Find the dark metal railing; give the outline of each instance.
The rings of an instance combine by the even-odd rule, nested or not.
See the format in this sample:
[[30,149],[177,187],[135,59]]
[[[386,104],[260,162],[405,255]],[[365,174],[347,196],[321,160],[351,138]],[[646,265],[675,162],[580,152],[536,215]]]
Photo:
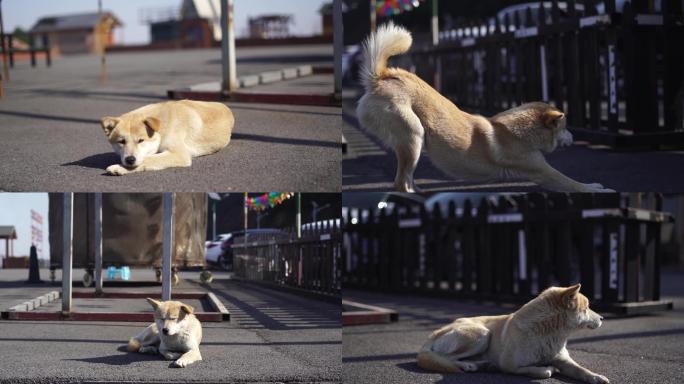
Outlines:
[[440,43],[436,46],[420,45],[412,52],[416,73],[464,109],[485,114],[493,114],[528,101],[548,101],[567,112],[569,126],[577,138],[617,147],[628,146],[670,146],[684,144],[683,112],[684,108],[684,52],[680,47],[684,37],[682,2],[678,0],[663,0],[661,9],[655,9],[645,0],[627,1],[621,11],[616,10],[615,0],[604,1],[605,12],[597,14],[597,0],[559,2],[555,0],[541,2],[540,6],[489,20],[472,21],[440,33]]
[[392,212],[361,210],[352,215],[350,209],[345,217],[343,245],[343,287],[436,294],[473,299],[519,302],[526,301],[551,285],[567,286],[577,282],[582,282],[582,292],[603,309],[626,312],[666,307],[660,300],[660,228],[663,223],[673,221],[668,213],[621,206],[619,194],[599,195],[531,194],[501,197],[495,202],[484,198],[476,208],[469,200],[459,208],[452,201],[444,212],[438,205],[429,213],[424,207],[396,208]]
[[341,291],[340,268],[341,246],[341,232],[339,220],[332,220],[305,227],[301,232],[300,238],[292,231],[284,235],[260,234],[247,236],[247,242],[242,238],[237,238],[232,246],[234,269],[236,276],[245,279],[273,283],[323,293],[339,295]]

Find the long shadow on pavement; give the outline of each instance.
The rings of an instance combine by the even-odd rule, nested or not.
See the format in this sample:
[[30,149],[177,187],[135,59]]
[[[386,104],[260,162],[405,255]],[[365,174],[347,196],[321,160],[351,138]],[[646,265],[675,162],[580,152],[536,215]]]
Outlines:
[[99,169],[103,171],[109,166],[120,162],[119,156],[112,152],[107,152],[88,156],[84,158],[67,163],[61,164],[61,166],[78,166],[90,168]]
[[[158,355],[150,355],[138,353],[127,353],[125,354],[121,354],[77,359],[63,359],[63,361],[79,361],[88,363],[114,365],[117,366],[128,365],[142,361],[157,361],[162,360],[162,357]],[[126,346],[120,346],[117,350],[121,352],[127,352]]]
[[62,116],[41,114],[33,113],[10,111],[0,110],[0,115],[4,115],[37,119],[58,121],[62,121],[79,123],[96,124],[100,124],[100,119],[77,118],[77,117]]
[[251,285],[245,290],[242,284],[233,282],[217,282],[227,288],[234,286],[230,293],[223,289],[210,286],[208,289],[225,300],[231,315],[231,319],[235,319],[241,328],[252,329],[284,330],[301,329],[328,329],[340,327],[340,318],[332,315],[327,307],[333,308],[330,304],[323,303],[289,294],[284,294],[278,291],[259,287]]
[[240,140],[257,141],[282,144],[325,147],[330,148],[341,148],[341,142],[337,142],[317,140],[299,139],[270,136],[252,134],[238,133],[232,133],[232,140]]

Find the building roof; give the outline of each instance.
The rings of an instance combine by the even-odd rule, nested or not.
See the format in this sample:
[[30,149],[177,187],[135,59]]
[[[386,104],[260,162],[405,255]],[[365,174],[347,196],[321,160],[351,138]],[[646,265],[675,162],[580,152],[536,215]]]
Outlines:
[[14,226],[0,226],[0,238],[5,238],[16,239],[16,231]]
[[[89,29],[95,27],[99,20],[99,16],[98,12],[93,12],[89,13],[86,13],[44,17],[38,20],[36,24],[30,29],[29,33],[38,33],[80,29]],[[108,11],[103,11],[104,17],[113,19],[113,27],[122,25],[121,21],[112,13]]]

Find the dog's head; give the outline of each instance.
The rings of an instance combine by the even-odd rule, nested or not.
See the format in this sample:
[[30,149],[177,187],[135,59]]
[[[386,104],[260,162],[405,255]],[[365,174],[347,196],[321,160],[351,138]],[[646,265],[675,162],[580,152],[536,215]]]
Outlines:
[[580,293],[581,284],[577,284],[570,287],[553,287],[546,290],[545,294],[549,297],[550,301],[557,311],[564,311],[567,316],[568,325],[574,329],[585,328],[596,329],[602,325],[603,317],[589,308],[589,301],[586,296]]
[[157,153],[158,151],[161,139],[159,134],[160,124],[159,118],[149,117],[141,119],[107,117],[101,118],[101,125],[107,137],[115,152],[120,155],[122,165],[129,168],[134,168],[140,165],[147,156]]
[[547,152],[553,152],[557,147],[570,146],[573,142],[573,135],[567,130],[565,114],[549,105],[545,105],[548,107],[541,111],[542,134],[546,135],[545,146],[541,149]]
[[183,327],[187,316],[192,314],[195,310],[191,306],[178,301],[157,301],[148,297],[147,300],[155,310],[154,316],[157,327],[161,334],[171,336],[177,334]]

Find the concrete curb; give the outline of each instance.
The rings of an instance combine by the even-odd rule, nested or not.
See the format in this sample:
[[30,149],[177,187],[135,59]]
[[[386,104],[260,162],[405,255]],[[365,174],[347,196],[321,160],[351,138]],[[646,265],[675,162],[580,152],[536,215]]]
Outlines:
[[48,293],[27,301],[21,304],[16,305],[8,309],[9,313],[10,312],[31,311],[41,306],[49,303],[55,300],[60,297],[60,293],[56,291],[52,291]]

